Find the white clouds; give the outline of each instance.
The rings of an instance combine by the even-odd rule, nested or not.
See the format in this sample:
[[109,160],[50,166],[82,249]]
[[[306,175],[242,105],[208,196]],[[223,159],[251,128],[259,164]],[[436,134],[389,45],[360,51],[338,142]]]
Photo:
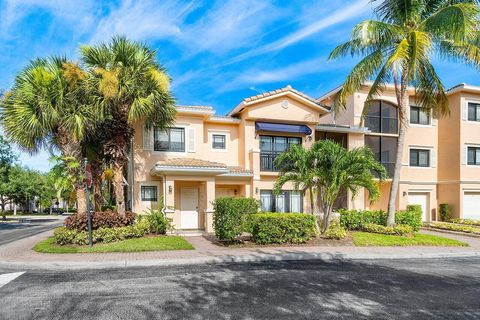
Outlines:
[[283,49],[327,28],[363,14],[369,9],[367,0],[357,0],[353,3],[345,6],[331,14],[323,17],[311,23],[304,26],[284,37],[278,40],[264,45],[244,53],[232,59],[229,63],[237,62],[249,58],[262,54]]
[[207,51],[215,53],[222,53],[252,45],[252,42],[258,41],[266,26],[274,21],[278,17],[279,11],[267,1],[256,1],[252,0],[242,1],[231,0],[218,2],[206,15],[187,27],[181,37],[181,43],[187,46],[191,52],[189,54],[194,54],[198,52]]
[[98,26],[91,35],[91,43],[108,40],[111,36],[120,34],[136,40],[143,40],[150,39],[157,40],[172,36],[177,37],[181,35],[184,16],[195,7],[192,2],[188,3],[172,1],[141,1],[123,0],[119,7],[113,9],[104,17],[98,21]]

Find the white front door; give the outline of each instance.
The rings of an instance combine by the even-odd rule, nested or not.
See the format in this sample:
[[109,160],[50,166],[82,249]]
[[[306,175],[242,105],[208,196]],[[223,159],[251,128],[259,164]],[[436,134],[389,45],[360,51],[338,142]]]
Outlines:
[[198,208],[198,188],[181,188],[180,201],[181,225],[181,229],[199,229]]
[[480,219],[480,192],[465,192],[463,198],[463,213],[462,217],[465,219]]
[[428,199],[428,194],[426,193],[409,193],[408,196],[408,204],[411,205],[420,205],[422,209],[422,221],[428,221],[431,219],[427,219],[428,205],[427,201]]

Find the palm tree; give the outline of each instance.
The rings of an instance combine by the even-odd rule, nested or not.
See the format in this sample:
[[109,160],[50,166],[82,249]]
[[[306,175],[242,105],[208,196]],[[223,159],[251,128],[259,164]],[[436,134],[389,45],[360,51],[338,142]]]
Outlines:
[[[283,185],[288,182],[293,182],[293,186],[296,191],[301,191],[304,195],[308,190],[309,196],[311,213],[315,216],[318,212],[317,207],[314,202],[315,195],[314,194],[314,181],[312,176],[311,164],[308,162],[310,158],[309,151],[301,146],[297,145],[292,145],[287,152],[284,152],[275,158],[275,165],[279,171],[279,176],[276,181],[274,187],[275,193],[279,193]],[[315,219],[317,232],[319,234],[320,230],[317,219]]]
[[[31,153],[35,153],[46,146],[52,151],[57,148],[65,158],[74,159],[80,164],[82,157],[81,142],[89,128],[95,124],[95,118],[84,90],[83,81],[86,77],[86,73],[77,65],[64,58],[53,57],[51,58],[34,60],[17,75],[12,90],[4,95],[0,117],[7,138],[16,143],[20,149]],[[86,212],[86,200],[81,177],[81,167],[77,166],[68,166],[70,175],[78,177],[75,187],[77,196],[77,210],[81,213]]]
[[164,68],[156,61],[156,51],[141,43],[129,41],[124,37],[114,37],[110,43],[81,47],[81,59],[88,69],[91,76],[89,80],[97,109],[102,111],[105,118],[101,128],[105,138],[103,148],[104,154],[111,159],[114,172],[114,185],[117,211],[121,214],[125,214],[124,191],[124,179],[123,170],[128,160],[128,155],[134,133],[134,124],[139,121],[144,120],[147,128],[153,127],[166,128],[173,123],[175,116],[175,102],[169,91],[169,79]]
[[308,187],[314,190],[316,205],[321,207],[323,213],[322,232],[327,230],[330,222],[330,218],[335,200],[343,189],[351,192],[353,199],[357,194],[360,188],[366,188],[371,201],[376,200],[379,196],[378,184],[375,180],[376,175],[382,181],[386,176],[386,169],[375,160],[372,151],[366,147],[349,150],[330,140],[322,140],[316,142],[310,149],[301,151],[302,146],[294,146],[279,157],[280,175],[274,189],[279,190],[286,182],[293,181],[295,189]]
[[431,56],[435,53],[441,56],[468,63],[478,67],[480,62],[480,41],[478,15],[480,10],[476,0],[409,0],[405,1],[391,0],[370,0],[379,4],[373,9],[378,20],[366,20],[355,26],[352,32],[350,40],[336,47],[331,53],[329,58],[333,59],[348,55],[363,57],[347,77],[334,103],[334,109],[345,108],[347,98],[357,91],[366,80],[374,79],[366,99],[363,115],[368,112],[369,103],[385,89],[387,83],[393,82],[397,103],[399,118],[398,139],[394,172],[391,185],[388,208],[388,225],[395,225],[395,205],[398,189],[407,122],[407,111],[410,87],[414,88],[416,101],[423,110],[436,117],[450,114],[445,89],[430,61]]

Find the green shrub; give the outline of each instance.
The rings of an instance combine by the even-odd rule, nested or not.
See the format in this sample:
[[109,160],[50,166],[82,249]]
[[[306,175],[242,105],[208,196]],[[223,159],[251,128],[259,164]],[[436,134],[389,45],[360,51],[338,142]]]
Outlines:
[[233,241],[246,229],[250,229],[247,225],[250,215],[258,212],[258,201],[252,198],[240,198],[225,197],[216,199],[213,203],[214,210],[213,221],[215,234],[218,239],[226,241]]
[[363,211],[357,210],[345,210],[343,209],[338,211],[340,214],[340,226],[347,230],[361,230],[362,226],[368,223],[372,223],[381,225],[385,225],[387,220],[387,215],[384,211],[380,210],[371,211],[367,210]]
[[60,245],[72,244],[74,240],[76,234],[76,230],[70,230],[65,227],[59,227],[54,229],[54,238],[56,243]]
[[326,231],[322,236],[323,238],[340,240],[346,237],[347,233],[345,229],[340,226],[339,222],[336,221],[331,223],[329,227]]
[[251,226],[252,240],[256,243],[262,244],[281,243],[304,243],[316,236],[315,221],[313,215],[298,213],[259,213],[251,216]]
[[467,225],[476,226],[480,226],[480,220],[468,219],[451,219],[451,222],[454,223]]
[[[151,226],[148,219],[139,219],[134,225],[112,228],[100,228],[92,231],[92,243],[108,243],[131,238],[140,238],[151,232]],[[54,230],[54,238],[56,243],[60,245],[66,245],[71,244],[84,245],[88,245],[88,232],[86,231],[71,230],[64,227],[59,227]]]
[[445,222],[450,220],[450,214],[451,216],[450,207],[448,204],[444,203],[443,203],[439,205],[439,212],[441,221],[443,221]]
[[480,234],[480,228],[469,225],[464,225],[445,222],[433,222],[429,224],[430,227],[438,229],[446,230],[476,234]]
[[165,217],[165,215],[159,210],[155,210],[151,209],[149,213],[146,217],[148,220],[150,226],[150,230],[152,233],[161,234],[165,234],[172,229],[171,221]]
[[[357,210],[339,210],[340,216],[340,224],[344,229],[351,230],[361,230],[364,225],[368,223],[385,226],[387,221],[387,212],[380,210],[371,211],[367,210],[363,211]],[[416,205],[409,205],[406,210],[398,211],[395,216],[395,220],[397,224],[408,225],[412,227],[414,231],[418,231],[422,225],[422,214],[421,207]]]
[[422,225],[422,210],[420,206],[407,206],[407,210],[398,211],[395,216],[395,220],[396,224],[401,225],[407,225],[411,227],[415,232],[419,231],[419,230]]
[[413,233],[413,229],[410,225],[406,225],[387,226],[370,223],[369,223],[362,226],[362,230],[366,232],[375,233],[385,234],[390,235],[395,235],[399,236],[412,235]]

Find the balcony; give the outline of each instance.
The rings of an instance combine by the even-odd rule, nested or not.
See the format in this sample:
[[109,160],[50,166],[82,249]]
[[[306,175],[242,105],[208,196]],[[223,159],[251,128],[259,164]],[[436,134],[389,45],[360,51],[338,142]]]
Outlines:
[[264,171],[277,172],[278,170],[275,166],[274,161],[276,157],[281,153],[279,152],[261,152],[260,155],[260,171]]

